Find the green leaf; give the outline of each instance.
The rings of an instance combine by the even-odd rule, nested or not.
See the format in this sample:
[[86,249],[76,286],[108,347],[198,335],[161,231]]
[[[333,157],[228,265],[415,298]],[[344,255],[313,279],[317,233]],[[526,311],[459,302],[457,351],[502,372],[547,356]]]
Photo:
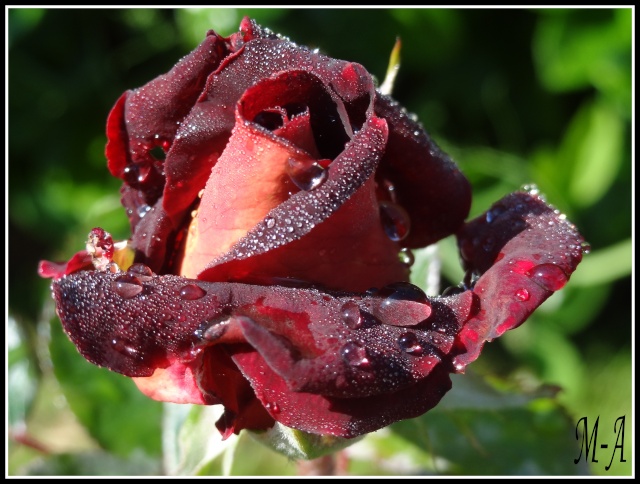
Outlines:
[[6,340],[8,355],[7,386],[11,391],[7,393],[8,405],[8,417],[10,425],[23,424],[32,405],[37,390],[38,382],[36,374],[32,363],[28,357],[28,352],[25,343],[21,337],[19,332],[17,323],[13,317],[9,317],[7,321],[6,336]]
[[73,454],[61,454],[35,460],[21,470],[20,474],[31,476],[140,476],[159,475],[161,470],[158,460],[152,459],[140,452],[135,453],[127,459],[120,458],[102,451]]
[[160,431],[162,412],[161,404],[150,399],[140,392],[131,379],[90,364],[79,353],[63,332],[59,320],[56,318],[51,321],[51,333],[50,352],[55,375],[61,386],[71,409],[81,422],[104,449],[123,457],[130,455],[134,450],[142,451],[151,456],[161,455],[161,435]]
[[537,26],[533,41],[533,51],[538,75],[548,89],[561,92],[579,89],[592,85],[614,100],[618,106],[627,111],[630,105],[631,73],[632,11],[628,9],[602,9],[596,12],[564,11],[566,15],[546,15],[541,18]]
[[603,249],[597,250],[585,256],[580,266],[576,272],[572,277],[571,282],[572,286],[590,286],[610,283],[620,278],[630,275],[632,270],[632,257],[633,245],[631,239],[626,239],[618,243]]
[[[223,441],[221,436],[215,426],[215,422],[219,419],[223,411],[222,406],[182,405],[164,403],[163,434],[164,458],[166,472],[170,475],[198,475],[206,469],[208,473],[214,472],[211,468],[212,462],[226,452],[233,452],[233,448],[237,442],[238,436],[234,435]],[[218,461],[215,470],[215,474],[220,474],[222,469]]]
[[249,432],[249,435],[261,443],[274,450],[292,459],[303,459],[307,460],[316,458],[339,451],[357,442],[360,438],[348,439],[326,435],[320,435],[309,433],[286,427],[277,422],[272,428],[263,432]]
[[569,190],[573,203],[578,206],[589,206],[598,201],[607,191],[615,179],[623,160],[623,149],[625,124],[612,107],[601,101],[597,101],[583,107],[573,120],[563,143],[564,160],[573,166],[573,171],[569,185]]
[[433,457],[437,473],[475,475],[572,475],[587,473],[586,465],[575,465],[573,461],[579,453],[572,423],[563,409],[553,400],[543,395],[525,395],[500,392],[470,374],[464,376],[453,375],[453,389],[435,409],[416,419],[402,421],[392,425],[390,430]]

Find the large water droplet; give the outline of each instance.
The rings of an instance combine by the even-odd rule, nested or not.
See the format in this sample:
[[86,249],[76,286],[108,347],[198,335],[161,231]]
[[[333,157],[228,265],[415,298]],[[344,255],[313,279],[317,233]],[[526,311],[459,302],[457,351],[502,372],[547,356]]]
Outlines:
[[451,296],[464,292],[466,290],[462,287],[458,286],[448,286],[442,293],[443,298],[444,297]]
[[548,263],[539,265],[530,270],[527,274],[531,279],[533,281],[544,289],[551,291],[556,291],[564,287],[568,279],[566,275],[562,269],[556,265]]
[[379,203],[380,209],[380,217],[383,228],[387,236],[393,241],[400,241],[404,239],[408,236],[410,228],[410,219],[408,213],[399,205],[393,203],[391,202],[383,201]]
[[517,290],[515,294],[516,299],[524,302],[529,300],[530,296],[529,292],[526,288],[522,288],[518,290]]
[[297,160],[293,158],[288,158],[286,168],[286,170],[291,179],[298,188],[305,191],[309,191],[314,189],[321,185],[328,177],[328,172],[319,164],[313,160]]
[[380,296],[385,297],[383,304],[389,305],[398,300],[406,300],[429,304],[428,298],[423,290],[417,286],[407,282],[396,282],[388,285],[382,288],[376,296]]
[[417,337],[414,333],[410,332],[406,332],[398,337],[398,343],[401,348],[407,353],[415,356],[419,356],[423,354],[423,348],[420,343]]
[[184,286],[180,289],[180,298],[184,300],[196,300],[201,298],[206,295],[206,291],[196,284],[191,283]]
[[126,299],[129,299],[141,293],[143,289],[142,283],[138,277],[128,274],[124,274],[117,277],[112,283],[112,288],[117,294]]
[[355,301],[348,301],[342,305],[341,310],[341,314],[342,320],[349,328],[354,330],[359,328],[363,326],[363,321],[359,306]]
[[581,243],[581,247],[583,252],[583,254],[589,254],[591,251],[591,245],[589,242],[585,241]]
[[352,366],[362,369],[369,369],[371,366],[371,362],[368,357],[366,349],[355,342],[348,342],[341,348],[341,355],[345,362]]
[[144,264],[140,263],[135,263],[131,265],[127,271],[127,274],[138,278],[140,281],[145,282],[151,280],[154,275],[153,271],[149,267]]
[[383,287],[376,296],[383,298],[374,310],[374,315],[379,318],[383,323],[398,326],[413,326],[427,320],[431,314],[431,306],[425,293],[418,287],[410,283],[404,282],[399,282]]

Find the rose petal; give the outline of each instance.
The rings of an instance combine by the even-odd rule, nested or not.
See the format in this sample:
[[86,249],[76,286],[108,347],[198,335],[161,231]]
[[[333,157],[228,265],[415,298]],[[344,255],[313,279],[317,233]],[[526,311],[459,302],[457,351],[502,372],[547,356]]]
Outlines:
[[[298,163],[313,163],[309,154],[253,122],[265,107],[274,107],[303,102],[310,97],[318,100],[309,103],[313,121],[318,113],[323,116],[328,108],[316,109],[316,102],[324,105],[332,102],[332,97],[316,76],[304,72],[290,71],[273,78],[263,81],[248,90],[239,102],[233,134],[222,155],[213,168],[205,189],[198,211],[189,231],[180,272],[183,276],[194,278],[210,261],[223,254],[273,209],[289,198],[291,194],[299,191],[286,173],[288,160]],[[289,91],[288,86],[296,89]]]
[[414,385],[428,375],[439,363],[449,368],[447,354],[452,348],[454,336],[469,315],[470,304],[460,304],[460,296],[422,303],[437,306],[432,317],[411,328],[397,326],[394,316],[401,315],[413,302],[400,299],[392,300],[393,312],[380,311],[380,306],[388,303],[383,297],[353,298],[324,301],[320,310],[307,303],[299,302],[303,312],[293,316],[305,321],[315,340],[314,353],[308,353],[294,331],[285,335],[278,326],[260,319],[246,318],[240,324],[247,340],[260,354],[274,371],[286,381],[290,390],[343,398],[353,398],[393,393]]
[[203,363],[200,358],[190,363],[183,363],[177,362],[165,368],[157,368],[151,377],[132,377],[134,382],[142,393],[155,400],[173,403],[188,404],[199,404],[203,405],[223,403],[214,397],[215,393],[211,390],[204,393],[197,384],[199,368]]
[[455,232],[461,226],[468,214],[471,202],[471,190],[468,181],[447,155],[441,151],[419,123],[411,119],[403,108],[391,98],[378,93],[375,104],[375,113],[386,120],[389,126],[389,137],[384,156],[375,177],[381,184],[388,181],[392,184],[397,203],[407,211],[411,222],[411,230],[402,244],[407,247],[423,247],[433,243]]
[[566,283],[582,258],[581,243],[585,241],[573,225],[537,195],[520,192],[509,195],[493,205],[489,211],[464,226],[458,234],[460,249],[466,268],[480,276],[472,290],[480,299],[481,311],[467,323],[458,337],[459,355],[455,358],[459,372],[478,357],[484,343],[523,323],[533,311],[555,291],[561,289]]
[[[224,432],[236,431],[246,425],[266,426],[269,419],[255,404],[247,382],[228,361],[227,352],[234,357],[257,350],[265,360],[287,383],[289,391],[321,393],[325,395],[356,397],[393,394],[414,386],[441,365],[450,370],[446,354],[452,349],[453,336],[472,313],[470,293],[432,301],[427,312],[417,313],[411,307],[417,303],[411,299],[395,298],[384,290],[377,296],[339,296],[312,290],[195,281],[173,276],[145,276],[140,279],[132,279],[136,273],[116,274],[92,271],[67,276],[52,283],[58,311],[65,330],[80,352],[91,362],[129,376],[140,377],[135,381],[145,393],[153,398],[177,402],[222,402],[228,410],[220,425]],[[411,405],[399,404],[398,416],[421,411],[447,390],[448,380],[436,388],[423,388],[425,395]],[[353,359],[353,344],[361,345],[370,361],[369,367]],[[426,315],[426,321],[405,322],[411,329],[399,326],[395,315],[406,313],[420,319]],[[264,382],[259,372],[250,378],[253,388]],[[350,429],[376,425],[362,421]],[[241,333],[255,349],[239,342]],[[346,400],[338,406],[346,412],[350,407]],[[382,415],[395,414],[396,410],[391,409]],[[243,369],[245,376],[253,370]],[[391,303],[393,311],[385,310]]]
[[[203,188],[212,167],[222,152],[234,125],[234,107],[245,91],[258,82],[271,77],[278,72],[297,70],[310,71],[309,66],[314,66],[312,71],[326,85],[330,85],[336,93],[345,103],[350,117],[357,118],[350,113],[361,111],[363,101],[368,104],[370,96],[366,95],[374,90],[370,75],[360,66],[343,61],[332,59],[296,45],[283,39],[257,38],[244,44],[242,49],[228,56],[210,77],[201,96],[181,125],[171,152],[166,161],[167,181],[164,206],[175,225],[179,224],[184,213],[196,199],[197,193]],[[359,122],[365,121],[361,114]],[[345,74],[349,81],[342,79]]]
[[285,381],[266,364],[259,354],[255,353],[234,354],[234,360],[250,380],[258,398],[273,417],[285,426],[313,433],[350,438],[377,430],[399,420],[416,417],[434,407],[451,387],[451,383],[447,370],[439,364],[430,375],[415,385],[395,393],[361,398],[348,398],[344,399],[328,397],[322,395],[290,391]]
[[[398,259],[399,246],[387,237],[381,225],[373,180],[373,173],[383,151],[386,137],[386,126],[383,120],[372,116],[328,169],[328,178],[323,184],[311,191],[300,191],[271,211],[224,255],[212,261],[197,278],[205,280],[259,281],[268,278],[283,278],[290,277],[310,281],[332,289],[355,291],[363,291],[372,286],[381,286],[407,278],[407,269]],[[335,267],[342,267],[342,277],[335,278]]]
[[86,250],[78,251],[68,262],[53,262],[44,260],[39,262],[38,269],[38,273],[40,277],[58,279],[62,277],[84,269],[93,268],[92,257]]
[[109,115],[107,126],[108,141],[106,151],[109,169],[113,175],[122,179],[131,186],[143,193],[147,204],[153,205],[160,196],[164,187],[163,162],[154,154],[154,150],[161,150],[167,155],[181,121],[189,112],[201,93],[208,75],[229,53],[230,45],[220,36],[210,31],[201,45],[175,65],[167,74],[158,77],[141,88],[134,91],[128,91],[119,99]]
[[181,234],[176,234],[169,218],[163,208],[162,199],[161,197],[152,208],[147,206],[140,218],[135,230],[132,235],[132,244],[136,249],[136,261],[146,264],[155,272],[171,272],[174,270],[172,257],[175,252],[175,246],[179,243],[180,239],[175,239]]

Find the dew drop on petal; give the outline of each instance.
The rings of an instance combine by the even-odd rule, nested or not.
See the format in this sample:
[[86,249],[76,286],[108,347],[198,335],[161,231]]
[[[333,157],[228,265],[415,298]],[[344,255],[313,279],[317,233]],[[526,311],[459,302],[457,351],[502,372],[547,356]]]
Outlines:
[[496,206],[495,206],[488,211],[487,212],[485,216],[485,219],[487,223],[492,223],[497,218],[504,213],[506,209],[500,205]]
[[548,263],[539,265],[531,269],[527,274],[531,280],[546,290],[551,291],[556,291],[564,287],[568,279],[563,270],[555,264]]
[[362,369],[367,369],[371,367],[371,362],[368,357],[366,349],[355,342],[348,342],[341,348],[341,355],[345,362],[352,366]]
[[353,301],[348,301],[342,305],[341,310],[341,314],[342,320],[346,326],[353,330],[358,329],[363,326],[363,321],[360,310],[358,304]]
[[137,277],[132,275],[126,274],[117,277],[112,283],[112,288],[117,294],[126,299],[129,299],[134,297],[142,292],[143,288],[141,280]]
[[464,373],[465,365],[456,358],[454,358],[452,362],[454,368],[457,373]]
[[280,408],[278,404],[274,402],[275,403],[268,402],[265,406],[265,408],[273,414],[273,413],[277,414],[280,413]]
[[191,283],[184,286],[180,289],[180,298],[184,300],[196,300],[201,298],[206,295],[206,291],[196,284]]
[[433,344],[437,346],[438,346],[444,343],[443,337],[440,336],[436,334],[432,334],[431,336],[430,334],[430,339]]
[[127,271],[127,274],[136,277],[141,281],[145,282],[150,280],[154,275],[153,271],[149,267],[144,264],[140,263],[133,263]]
[[387,306],[392,305],[394,301],[402,300],[406,300],[423,303],[429,305],[428,299],[424,291],[417,286],[407,282],[398,282],[387,285],[378,292],[377,296],[384,296],[385,300],[381,304]]
[[531,195],[537,195],[540,193],[539,189],[536,184],[525,184],[521,186],[521,190]]
[[379,203],[380,209],[380,217],[383,228],[387,236],[393,241],[397,242],[406,238],[409,233],[410,227],[410,219],[408,214],[401,206],[391,202],[383,201]]
[[307,191],[313,190],[322,184],[328,178],[328,172],[319,164],[313,160],[297,160],[293,158],[288,158],[286,166],[286,170],[289,176],[295,185],[302,190]]
[[412,251],[408,248],[403,248],[399,251],[398,255],[399,261],[406,267],[411,267],[415,261],[414,255],[413,255]]
[[449,286],[442,292],[442,296],[444,297],[451,296],[458,294],[459,294],[465,291],[465,289],[459,286]]
[[581,248],[583,252],[583,254],[589,254],[591,251],[591,245],[589,242],[585,241],[581,243]]
[[132,357],[137,355],[138,351],[134,347],[130,345],[124,340],[120,338],[114,338],[111,342],[112,348],[118,352],[126,356]]
[[380,290],[376,287],[372,287],[368,289],[364,292],[365,296],[369,296],[371,297],[376,296],[379,292]]
[[423,354],[423,349],[417,337],[414,333],[410,332],[406,332],[399,336],[397,341],[400,347],[407,353],[415,356],[419,356]]
[[268,217],[266,218],[265,219],[265,224],[268,229],[270,229],[274,227],[275,225],[275,219],[272,217]]
[[517,290],[515,294],[516,299],[524,302],[529,300],[530,296],[529,292],[526,288],[522,288],[518,290]]

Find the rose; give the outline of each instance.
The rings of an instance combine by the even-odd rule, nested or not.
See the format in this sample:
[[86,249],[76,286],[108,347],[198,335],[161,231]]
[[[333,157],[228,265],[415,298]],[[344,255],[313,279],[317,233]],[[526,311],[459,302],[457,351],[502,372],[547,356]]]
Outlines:
[[[137,90],[124,93],[109,114],[107,154],[110,172],[123,180],[122,199],[131,223],[132,235],[128,245],[137,263],[129,267],[106,231],[94,229],[87,248],[64,265],[41,264],[41,275],[54,277],[53,293],[64,329],[88,361],[131,377],[145,394],[162,401],[223,405],[225,410],[217,425],[224,438],[243,429],[267,429],[277,422],[304,431],[350,438],[420,414],[435,406],[451,385],[449,373],[460,372],[477,357],[484,343],[521,324],[538,305],[566,283],[582,257],[582,239],[573,226],[533,190],[508,195],[476,220],[463,224],[470,205],[470,186],[454,164],[394,100],[377,92],[369,74],[357,64],[331,59],[278,37],[245,18],[239,32],[226,39],[210,31],[202,44],[167,73]],[[422,247],[455,232],[468,276],[464,284],[444,297],[430,298],[408,282],[408,266],[397,256],[401,249]]]

